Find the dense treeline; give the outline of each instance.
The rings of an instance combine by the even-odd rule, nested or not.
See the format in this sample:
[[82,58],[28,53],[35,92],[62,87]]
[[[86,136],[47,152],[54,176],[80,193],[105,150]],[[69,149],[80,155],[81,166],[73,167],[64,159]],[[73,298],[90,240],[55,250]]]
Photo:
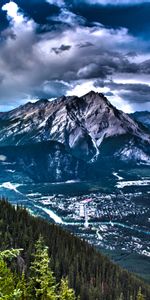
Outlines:
[[30,215],[25,209],[17,207],[15,208],[3,199],[0,203],[0,249],[1,251],[12,248],[20,248],[24,249],[18,257],[16,263],[11,263],[11,268],[15,270],[19,273],[25,272],[26,276],[29,276],[29,272],[32,259],[32,254],[35,249],[35,245],[40,235],[43,236],[45,243],[48,247],[51,260],[51,267],[56,277],[56,281],[59,282],[62,277],[68,276],[69,286],[75,289],[77,297],[79,295],[81,300],[137,300],[137,296],[140,288],[145,300],[150,300],[150,288],[142,281],[116,265],[109,261],[109,259],[102,255],[93,247],[59,227],[40,218],[36,218]]

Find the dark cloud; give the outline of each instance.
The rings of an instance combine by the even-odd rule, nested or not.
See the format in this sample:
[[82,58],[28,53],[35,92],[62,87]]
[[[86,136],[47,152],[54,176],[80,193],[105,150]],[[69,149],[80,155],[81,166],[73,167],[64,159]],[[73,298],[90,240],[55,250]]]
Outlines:
[[82,48],[90,47],[94,46],[94,44],[90,42],[86,42],[84,43],[80,43],[76,45],[80,48]]
[[59,55],[57,54],[60,54],[65,51],[69,51],[71,49],[71,45],[66,45],[62,44],[60,47],[56,47],[52,48],[52,50],[55,54]]
[[93,62],[88,64],[90,55],[87,50],[87,60],[84,66],[79,70],[77,74],[79,78],[85,79],[90,78],[99,78],[103,79],[115,74],[116,73],[121,73],[136,74],[142,71],[144,72],[147,71],[143,69],[142,65],[140,65],[131,61],[129,61],[127,57],[119,52],[110,51],[106,50],[104,51],[100,49],[98,49],[98,53],[94,48],[95,55],[92,60]]
[[62,81],[57,81],[59,80],[54,81],[55,80],[51,81],[47,81],[45,82],[41,85],[35,88],[32,93],[33,93],[33,97],[37,98],[37,94],[38,96],[38,98],[57,98],[63,96],[61,95],[65,95],[68,89],[68,84]]
[[134,51],[129,51],[126,55],[126,56],[133,58],[137,57],[137,53]]
[[140,91],[131,90],[123,91],[120,92],[120,96],[126,101],[131,104],[133,103],[134,104],[142,104],[143,102],[143,105],[148,102],[149,104],[150,102],[150,88],[148,93],[138,90]]
[[113,96],[115,95],[111,92],[106,92],[108,93],[105,93],[106,98],[107,97]]
[[[150,103],[150,86],[146,84],[126,84],[116,83],[112,81],[104,83],[103,84],[104,86],[109,87],[111,91],[113,91],[117,92],[119,96],[123,98],[123,99],[131,104],[134,103],[146,103],[146,102]],[[107,96],[113,96],[114,94],[115,93],[109,92],[108,92]],[[101,82],[97,82],[97,87],[100,83],[101,86]]]

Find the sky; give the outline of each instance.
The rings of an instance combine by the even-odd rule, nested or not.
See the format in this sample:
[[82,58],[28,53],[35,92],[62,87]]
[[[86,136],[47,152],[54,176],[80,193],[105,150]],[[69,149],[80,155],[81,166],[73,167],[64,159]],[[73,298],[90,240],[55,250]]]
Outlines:
[[109,101],[118,108],[128,113],[136,111],[150,110],[150,0],[77,0],[16,0],[12,1],[4,0],[0,0],[0,111],[6,111],[12,109],[29,101],[35,101],[41,98],[53,99],[64,95],[68,96],[73,95],[81,96],[87,93],[91,90],[105,94]]

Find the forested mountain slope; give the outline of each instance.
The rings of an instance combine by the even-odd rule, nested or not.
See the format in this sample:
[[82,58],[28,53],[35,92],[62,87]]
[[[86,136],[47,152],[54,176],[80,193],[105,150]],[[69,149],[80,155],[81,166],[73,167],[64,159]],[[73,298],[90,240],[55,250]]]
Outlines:
[[102,255],[95,249],[84,241],[81,240],[57,226],[50,224],[44,220],[32,216],[24,209],[17,207],[15,208],[3,199],[0,203],[0,251],[12,248],[20,248],[24,249],[20,256],[19,256],[15,265],[13,263],[13,268],[17,268],[17,272],[25,271],[27,276],[29,276],[29,268],[32,258],[31,254],[35,248],[35,244],[41,234],[43,236],[45,243],[48,247],[51,258],[51,266],[58,281],[64,276],[68,276],[69,281],[69,285],[75,289],[77,295],[80,295],[81,300],[117,300],[121,299],[128,300],[137,300],[137,295],[140,287],[146,300],[150,300],[150,288],[143,282],[118,266],[113,264],[109,259]]

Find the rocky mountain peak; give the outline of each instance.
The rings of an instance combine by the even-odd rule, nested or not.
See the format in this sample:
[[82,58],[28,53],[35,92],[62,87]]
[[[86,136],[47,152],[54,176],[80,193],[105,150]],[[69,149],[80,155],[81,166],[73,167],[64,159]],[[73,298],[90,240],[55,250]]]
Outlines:
[[112,137],[125,135],[128,134],[134,137],[136,137],[149,142],[149,136],[139,127],[137,123],[124,113],[116,109],[107,99],[103,94],[92,91],[81,97],[73,96],[69,97],[63,96],[53,101],[49,101],[46,99],[41,99],[34,103],[28,103],[18,108],[3,115],[3,119],[7,120],[7,125],[0,130],[0,134],[1,144],[7,145],[8,144],[15,144],[19,145],[47,141],[57,141],[73,151],[78,155],[84,154],[86,156],[94,157],[99,155],[101,146],[104,140]]
[[89,92],[82,97],[86,99],[87,99],[87,100],[103,102],[110,106],[112,106],[110,102],[108,100],[103,93],[99,93],[94,91],[91,91]]
[[30,102],[15,109],[9,112],[0,114],[0,128],[1,154],[9,158],[13,164],[14,160],[20,171],[23,167],[27,173],[37,180],[42,177],[42,180],[49,180],[49,175],[53,181],[60,181],[66,179],[75,179],[84,176],[90,177],[94,171],[96,177],[100,174],[101,166],[105,167],[106,162],[108,162],[108,169],[110,164],[114,165],[120,161],[125,163],[130,161],[138,163],[150,164],[150,135],[133,119],[128,115],[119,110],[112,105],[103,94],[92,91],[81,97],[73,96],[70,97],[64,96],[52,101],[45,99],[41,99],[34,103]]
[[34,103],[36,104],[34,105],[39,106],[43,106],[48,104],[49,102],[49,100],[44,98],[42,98]]

